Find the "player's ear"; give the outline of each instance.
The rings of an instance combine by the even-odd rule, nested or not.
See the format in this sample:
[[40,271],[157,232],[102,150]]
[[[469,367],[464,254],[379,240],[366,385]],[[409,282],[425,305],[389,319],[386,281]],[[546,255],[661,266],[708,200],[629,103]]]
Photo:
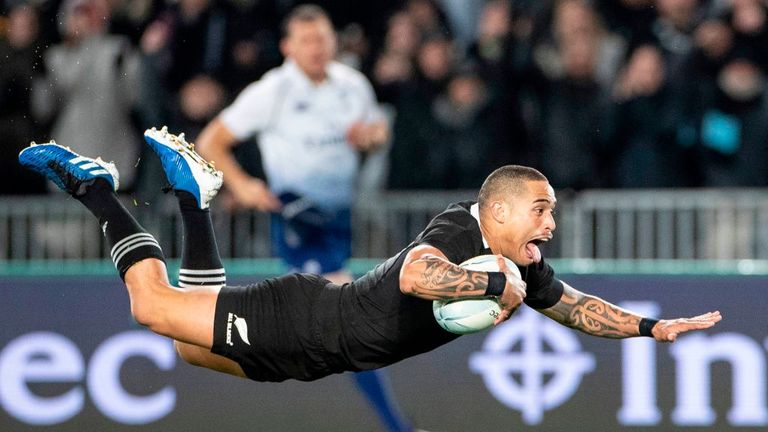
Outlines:
[[334,59],[337,55],[339,51],[340,47],[340,43],[338,34],[336,31],[332,30],[332,47],[333,57]]
[[502,223],[506,220],[507,214],[507,207],[503,200],[496,200],[491,202],[490,208],[490,212],[492,217],[496,223]]
[[291,53],[290,44],[289,40],[287,35],[280,40],[280,50],[283,57],[289,57]]

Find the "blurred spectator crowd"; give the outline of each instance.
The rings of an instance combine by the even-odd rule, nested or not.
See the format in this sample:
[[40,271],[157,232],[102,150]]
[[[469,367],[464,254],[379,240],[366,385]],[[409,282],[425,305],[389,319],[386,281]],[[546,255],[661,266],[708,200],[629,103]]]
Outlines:
[[[541,168],[556,189],[663,187],[759,187],[768,185],[768,109],[765,84],[768,67],[768,4],[761,0],[315,0],[330,13],[339,34],[338,60],[362,70],[373,82],[379,101],[393,108],[393,127],[385,189],[442,189],[477,188],[491,169],[511,162]],[[0,194],[47,193],[46,183],[19,167],[15,155],[32,140],[46,141],[51,137],[83,154],[114,160],[120,170],[123,190],[148,196],[154,195],[163,173],[141,142],[143,129],[161,124],[192,139],[245,86],[282,61],[279,48],[281,19],[298,1],[289,0],[3,0],[0,23]],[[253,173],[260,170],[256,146],[240,146],[238,156]]]

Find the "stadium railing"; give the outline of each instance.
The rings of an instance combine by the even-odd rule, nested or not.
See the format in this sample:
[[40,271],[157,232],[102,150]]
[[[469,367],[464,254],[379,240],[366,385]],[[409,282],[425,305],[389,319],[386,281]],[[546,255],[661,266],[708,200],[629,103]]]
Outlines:
[[[768,260],[768,190],[716,189],[698,190],[593,190],[576,193],[564,191],[558,194],[557,219],[558,226],[554,241],[545,246],[545,255],[552,258],[618,260]],[[108,258],[108,248],[92,216],[76,200],[58,194],[42,197],[4,197],[0,202],[0,261],[63,260],[88,260]],[[474,199],[475,191],[416,191],[368,194],[360,199],[354,209],[353,256],[360,258],[380,258],[392,255],[408,244],[424,227],[430,219],[452,202]],[[268,215],[252,211],[231,212],[214,207],[213,216],[219,247],[224,258],[240,259],[265,258],[270,256]],[[123,196],[125,203],[147,229],[155,235],[169,258],[180,256],[181,226],[175,202],[169,198],[152,205]]]

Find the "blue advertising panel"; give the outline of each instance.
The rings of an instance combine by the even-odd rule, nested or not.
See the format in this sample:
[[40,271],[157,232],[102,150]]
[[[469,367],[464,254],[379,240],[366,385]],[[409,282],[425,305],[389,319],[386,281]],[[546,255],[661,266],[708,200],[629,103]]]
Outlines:
[[[725,319],[713,329],[680,337],[675,344],[658,344],[648,338],[613,340],[590,337],[563,327],[524,306],[506,323],[491,330],[467,336],[427,354],[388,367],[395,394],[407,416],[420,428],[443,431],[496,430],[675,430],[696,425],[698,430],[760,430],[768,427],[766,371],[768,324],[764,316],[768,276],[634,276],[566,275],[562,278],[577,288],[650,316],[679,317],[720,309]],[[175,354],[172,343],[137,326],[130,315],[127,293],[117,276],[63,277],[0,277],[0,431],[154,430],[158,431],[224,430],[303,431],[382,431],[373,412],[347,375],[334,376],[312,383],[256,383],[185,365]],[[234,283],[254,282],[232,278]]]

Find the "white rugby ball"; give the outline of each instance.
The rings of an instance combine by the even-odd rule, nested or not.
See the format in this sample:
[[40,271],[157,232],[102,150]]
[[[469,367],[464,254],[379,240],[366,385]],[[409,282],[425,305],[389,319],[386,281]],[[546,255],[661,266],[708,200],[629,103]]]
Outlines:
[[[433,314],[438,324],[444,329],[452,333],[461,334],[475,333],[491,327],[501,311],[501,307],[495,298],[489,297],[449,300],[433,300]],[[482,271],[499,272],[499,266],[495,255],[480,255],[461,263],[460,267],[474,271]],[[513,274],[520,278],[519,268],[510,260],[504,257],[507,266]]]

